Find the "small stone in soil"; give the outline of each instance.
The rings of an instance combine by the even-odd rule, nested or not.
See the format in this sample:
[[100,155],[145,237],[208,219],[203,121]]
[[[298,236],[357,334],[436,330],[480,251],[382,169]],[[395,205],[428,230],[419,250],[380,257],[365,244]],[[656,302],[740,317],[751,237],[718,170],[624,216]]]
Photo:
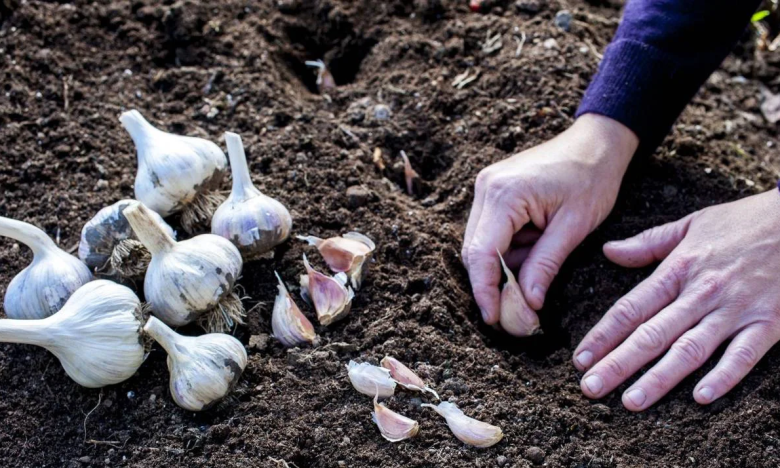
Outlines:
[[375,105],[373,110],[374,118],[378,120],[385,120],[389,119],[392,114],[391,110],[386,104],[382,104]]
[[526,449],[525,454],[525,458],[537,465],[542,464],[546,455],[542,449],[538,447],[533,446]]
[[503,467],[508,463],[508,459],[505,456],[501,455],[502,456],[498,456],[496,460],[499,467]]
[[347,198],[347,204],[349,208],[357,208],[365,205],[368,201],[370,197],[370,192],[363,187],[358,185],[349,187],[346,192]]
[[567,10],[562,10],[557,12],[555,17],[554,22],[556,26],[564,31],[569,32],[571,28],[572,14]]

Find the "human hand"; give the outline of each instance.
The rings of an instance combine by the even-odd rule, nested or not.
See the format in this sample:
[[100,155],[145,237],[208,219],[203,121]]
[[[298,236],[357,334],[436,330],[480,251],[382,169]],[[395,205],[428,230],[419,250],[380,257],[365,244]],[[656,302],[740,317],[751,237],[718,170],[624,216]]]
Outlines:
[[[593,114],[583,115],[567,130],[552,140],[487,167],[479,173],[475,186],[475,199],[468,222],[461,256],[469,273],[475,298],[485,322],[489,324],[513,322],[499,315],[499,285],[501,270],[497,250],[501,252],[510,268],[520,267],[519,283],[526,302],[522,307],[537,310],[542,307],[546,292],[565,259],[582,240],[603,221],[614,205],[622,178],[638,145],[638,139],[628,128],[609,118]],[[521,331],[508,329],[509,333],[521,335]]]
[[574,353],[574,365],[581,370],[587,370],[581,382],[582,391],[590,398],[602,398],[649,362],[664,353],[664,357],[625,391],[622,398],[625,408],[634,411],[644,410],[660,399],[683,379],[702,365],[725,340],[733,339],[719,362],[695,387],[693,396],[698,403],[707,404],[721,397],[737,385],[762,357],[780,338],[780,195],[775,189],[765,193],[698,211],[678,221],[651,229],[627,240],[607,243],[603,250],[610,260],[625,267],[639,267],[663,260],[654,273],[617,302],[585,337]]

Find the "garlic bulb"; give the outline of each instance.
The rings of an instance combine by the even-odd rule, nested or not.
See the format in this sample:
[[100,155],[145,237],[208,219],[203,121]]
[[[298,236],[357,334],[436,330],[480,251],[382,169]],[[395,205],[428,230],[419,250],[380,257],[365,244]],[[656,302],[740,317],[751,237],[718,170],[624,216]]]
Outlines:
[[307,274],[300,277],[301,292],[308,297],[316,310],[318,319],[321,324],[326,326],[345,317],[349,313],[354,293],[352,289],[345,285],[346,277],[340,274],[335,277],[328,276],[313,269],[304,253],[303,260]]
[[152,256],[144,281],[144,291],[155,315],[170,326],[181,326],[197,320],[208,331],[228,331],[236,323],[243,323],[244,310],[240,300],[233,290],[236,281],[242,270],[242,259],[236,247],[224,238],[209,234],[204,234],[177,243],[154,218],[148,208],[139,202],[126,208],[123,212],[141,243],[149,250]]
[[[107,276],[123,278],[135,278],[143,276],[151,259],[151,254],[137,238],[124,215],[123,210],[133,203],[138,203],[134,200],[122,200],[100,210],[82,229],[78,252],[79,258],[94,271]],[[151,212],[151,217],[175,240],[175,231],[155,212]]]
[[446,419],[448,425],[455,436],[464,443],[481,448],[489,447],[499,442],[503,437],[502,431],[499,427],[488,424],[466,416],[455,404],[448,402],[442,402],[437,405],[427,404],[422,404],[421,407],[430,407]]
[[369,262],[376,247],[373,241],[364,235],[356,232],[350,232],[338,237],[323,239],[313,236],[296,236],[301,240],[316,246],[330,268],[335,272],[346,272],[355,290],[359,290],[361,283],[367,272],[368,268],[367,262]]
[[238,381],[247,364],[247,354],[241,342],[229,335],[218,333],[212,333],[196,337],[188,337],[179,335],[159,320],[152,316],[148,320],[143,330],[157,341],[168,353],[167,363],[170,373],[170,390],[175,403],[188,411],[200,411],[208,409],[228,394]]
[[272,321],[271,323],[274,337],[278,339],[284,346],[291,347],[307,343],[312,343],[317,337],[313,326],[296,305],[278,273],[275,272],[278,282],[278,294],[276,297],[272,314]]
[[214,211],[223,202],[223,197],[216,193],[227,167],[227,160],[221,149],[215,144],[205,139],[175,135],[158,130],[145,120],[136,109],[124,113],[119,117],[123,127],[128,131],[136,146],[138,161],[138,170],[135,182],[135,198],[163,217],[180,212],[182,225],[187,232],[192,232],[201,225],[207,225]]
[[390,442],[398,442],[416,436],[419,430],[419,424],[415,421],[399,414],[378,403],[378,395],[374,396],[374,411],[372,414],[372,419],[377,425],[383,437]]
[[261,193],[252,183],[240,135],[227,132],[225,136],[229,154],[233,180],[232,191],[228,198],[215,212],[211,224],[211,232],[230,240],[240,251],[245,260],[255,259],[268,253],[277,245],[288,239],[292,225],[292,219],[288,210],[278,201]]
[[542,333],[540,327],[538,315],[527,305],[519,285],[512,272],[507,266],[499,251],[498,254],[504,272],[507,277],[507,281],[502,288],[500,299],[500,324],[505,331],[512,335],[522,337],[529,336]]
[[140,332],[141,303],[135,294],[128,288],[106,280],[96,280],[86,284],[73,293],[59,312],[47,318],[38,320],[0,320],[0,342],[37,345],[46,348],[58,358],[65,371],[76,383],[89,388],[96,388],[119,383],[131,377],[143,363],[144,353]]
[[92,280],[92,276],[88,267],[78,259],[62,250],[40,229],[30,224],[0,216],[0,236],[12,238],[28,246],[33,252],[33,260],[25,269],[13,278],[7,288],[4,303],[5,314],[12,319],[43,319],[60,310],[71,295],[81,286]]
[[421,392],[429,392],[438,400],[440,399],[437,393],[425,384],[425,382],[410,369],[399,361],[391,356],[385,356],[380,363],[381,367],[388,369],[392,378],[399,384],[409,390]]
[[386,398],[393,395],[396,387],[396,382],[391,378],[389,370],[382,367],[375,366],[368,363],[357,363],[351,360],[347,366],[349,380],[355,389],[361,393],[370,396],[378,396],[378,398]]

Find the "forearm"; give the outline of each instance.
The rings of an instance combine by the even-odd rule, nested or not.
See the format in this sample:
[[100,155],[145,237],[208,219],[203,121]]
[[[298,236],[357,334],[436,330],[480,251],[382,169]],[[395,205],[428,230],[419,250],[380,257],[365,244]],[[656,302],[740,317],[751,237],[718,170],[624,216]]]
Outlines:
[[622,123],[640,138],[640,151],[649,152],[655,149],[688,102],[707,78],[719,65],[739,38],[751,16],[759,4],[760,0],[629,0],[622,21],[612,42],[606,49],[604,58],[586,93],[577,112],[577,116],[589,113],[601,114]]

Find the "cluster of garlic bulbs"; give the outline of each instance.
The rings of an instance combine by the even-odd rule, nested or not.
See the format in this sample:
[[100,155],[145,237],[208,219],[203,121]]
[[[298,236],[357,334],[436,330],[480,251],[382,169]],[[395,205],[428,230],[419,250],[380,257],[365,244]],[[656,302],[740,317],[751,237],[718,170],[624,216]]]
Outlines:
[[[429,392],[439,401],[439,395],[410,369],[392,356],[385,356],[378,366],[350,361],[347,367],[348,378],[353,386],[358,392],[373,397],[374,410],[372,418],[384,438],[391,442],[398,442],[416,436],[419,431],[419,424],[415,421],[391,410],[380,403],[379,399],[393,397],[397,384],[410,391]],[[425,403],[420,407],[430,407],[446,419],[448,425],[455,436],[464,443],[477,447],[489,447],[499,442],[504,436],[499,427],[468,417],[452,402],[441,402],[437,405]]]

